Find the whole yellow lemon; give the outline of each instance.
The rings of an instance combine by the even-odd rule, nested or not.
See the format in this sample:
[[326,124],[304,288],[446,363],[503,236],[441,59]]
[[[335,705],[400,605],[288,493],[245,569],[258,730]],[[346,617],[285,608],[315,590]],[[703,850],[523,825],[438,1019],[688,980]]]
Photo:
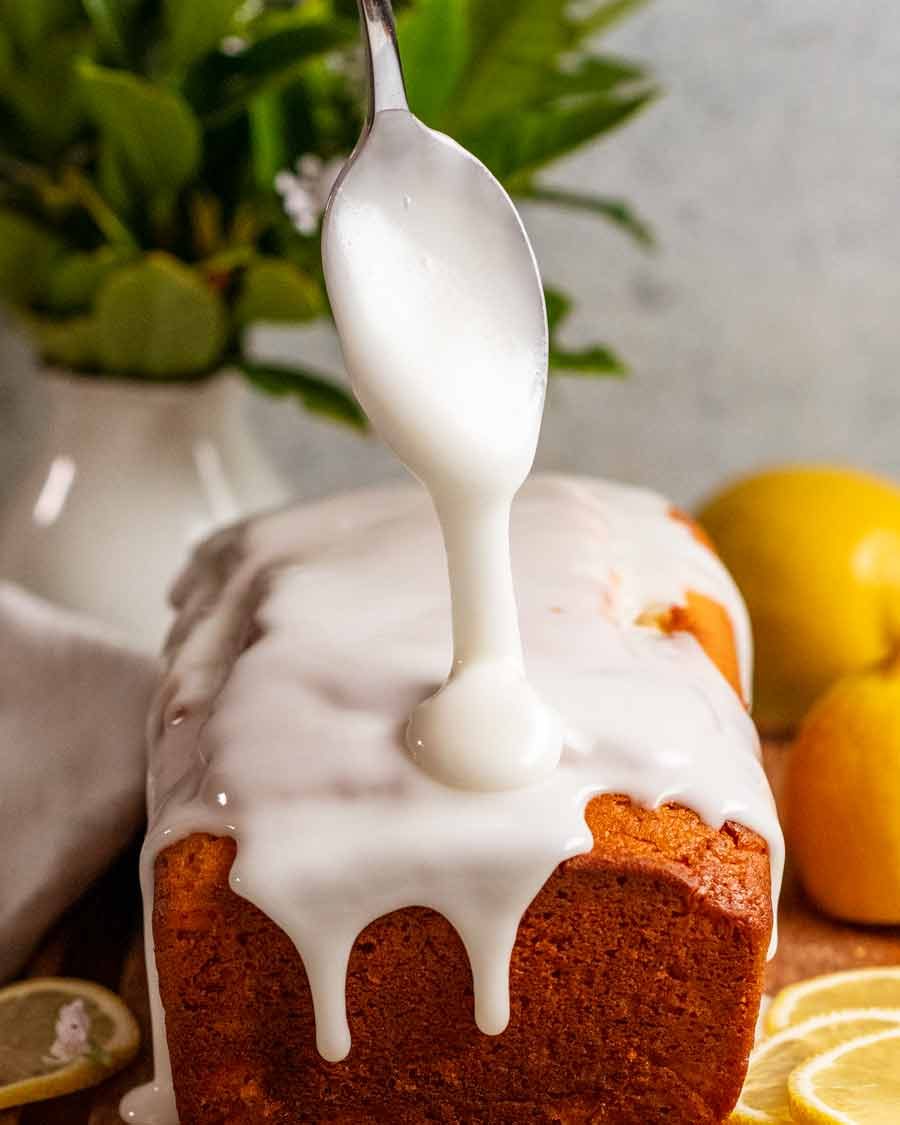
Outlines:
[[812,708],[803,723],[788,761],[785,797],[787,839],[802,882],[812,900],[827,913],[839,919],[870,924],[900,924],[900,659],[884,669],[848,676],[832,687]]
[[823,466],[794,466],[770,470],[737,482],[708,502],[698,515],[745,597],[753,624],[756,647],[755,716],[766,732],[793,730],[814,700],[841,676],[881,663],[900,646],[900,489],[885,480],[849,469]]

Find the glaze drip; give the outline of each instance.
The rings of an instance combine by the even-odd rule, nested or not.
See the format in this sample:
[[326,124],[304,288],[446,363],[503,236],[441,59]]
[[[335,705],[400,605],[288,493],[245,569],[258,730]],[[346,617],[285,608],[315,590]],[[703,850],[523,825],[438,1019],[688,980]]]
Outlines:
[[[535,784],[494,794],[447,787],[417,767],[403,746],[404,718],[443,680],[450,657],[450,605],[441,537],[427,494],[417,486],[367,490],[253,521],[218,536],[202,549],[176,589],[179,608],[164,679],[151,720],[150,830],[143,856],[149,962],[153,864],[160,849],[193,831],[233,836],[239,844],[230,885],[278,923],[294,940],[311,981],[319,1051],[328,1059],[341,1059],[350,1047],[343,990],[347,958],[357,934],[377,917],[405,906],[428,906],[445,915],[459,933],[472,963],[477,1027],[489,1035],[502,1031],[508,1021],[508,960],[521,916],[558,863],[593,846],[583,813],[592,795],[619,792],[650,808],[677,801],[715,828],[733,820],[758,832],[768,843],[774,901],[780,884],[784,848],[753,725],[742,702],[690,634],[670,635],[637,623],[650,607],[684,605],[688,590],[704,594],[725,606],[735,631],[746,695],[751,671],[747,613],[725,569],[655,494],[596,481],[545,475],[526,484],[512,510],[513,563],[529,677],[564,720],[564,748],[558,768]],[[157,1091],[146,1087],[123,1106],[128,1121],[175,1122],[162,1013],[157,997],[154,1016]]]
[[429,129],[406,111],[376,112],[368,134],[335,188],[323,226],[322,253],[325,276],[346,365],[356,394],[378,432],[430,492],[443,533],[452,601],[453,657],[435,694],[419,703],[410,717],[406,742],[416,762],[437,779],[451,785],[489,792],[525,785],[553,771],[559,760],[562,744],[561,722],[529,681],[524,662],[510,560],[509,529],[511,502],[532,467],[540,426],[548,371],[548,332],[542,284],[527,235],[509,197],[487,168],[448,137]]

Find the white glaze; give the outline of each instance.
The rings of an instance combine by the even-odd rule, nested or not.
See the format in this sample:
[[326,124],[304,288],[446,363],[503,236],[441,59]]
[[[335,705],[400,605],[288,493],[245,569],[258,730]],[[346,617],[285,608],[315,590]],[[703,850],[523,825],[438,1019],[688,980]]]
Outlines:
[[[473,967],[476,1023],[486,1034],[500,1033],[508,1020],[508,960],[521,914],[560,861],[592,847],[583,809],[593,794],[618,791],[649,807],[676,800],[715,828],[732,819],[759,832],[769,844],[774,902],[780,885],[783,844],[753,725],[734,692],[690,635],[668,636],[634,622],[646,608],[682,604],[689,589],[706,594],[725,605],[736,632],[743,683],[750,684],[750,640],[745,609],[726,571],[656,495],[603,482],[541,476],[526,485],[512,509],[513,563],[529,672],[540,693],[565,719],[565,747],[558,769],[531,786],[488,794],[442,786],[417,767],[402,745],[403,718],[443,679],[449,659],[450,608],[441,538],[427,495],[416,486],[364,491],[264,518],[213,538],[178,585],[180,611],[151,727],[150,830],[143,857],[149,964],[153,864],[159,849],[196,830],[235,837],[239,845],[230,885],[274,919],[294,939],[311,980],[319,1049],[327,1059],[343,1058],[349,1046],[343,989],[347,957],[357,934],[376,917],[408,905],[432,906],[452,922],[466,946]],[[125,1100],[126,1120],[158,1125],[176,1122],[161,1009],[152,976],[157,1091],[147,1087]]]
[[448,137],[430,130],[404,109],[376,113],[367,137],[334,191],[323,230],[323,263],[335,320],[354,390],[379,433],[430,491],[443,530],[452,595],[454,648],[449,680],[435,696],[419,704],[410,720],[406,741],[417,762],[440,781],[472,789],[499,790],[529,783],[555,769],[562,749],[562,722],[539,698],[526,677],[509,556],[509,509],[534,460],[547,378],[547,323],[539,273],[525,232],[510,199],[488,170]]

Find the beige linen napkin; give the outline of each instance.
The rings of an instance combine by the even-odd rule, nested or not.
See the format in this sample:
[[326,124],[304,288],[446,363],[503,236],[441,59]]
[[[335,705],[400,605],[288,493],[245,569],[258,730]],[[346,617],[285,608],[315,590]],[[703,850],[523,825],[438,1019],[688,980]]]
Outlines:
[[0,582],[0,982],[18,971],[45,930],[97,877],[135,833],[143,817],[145,771],[144,724],[155,679],[155,662],[87,619],[56,608],[11,585]]

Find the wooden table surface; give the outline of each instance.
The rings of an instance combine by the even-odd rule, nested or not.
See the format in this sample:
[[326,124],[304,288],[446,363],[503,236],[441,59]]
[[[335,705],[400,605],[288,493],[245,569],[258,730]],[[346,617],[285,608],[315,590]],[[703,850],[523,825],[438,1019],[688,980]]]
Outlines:
[[[121,1125],[117,1110],[120,1097],[134,1085],[149,1079],[153,1071],[149,1048],[149,1018],[140,932],[140,899],[137,874],[138,846],[136,842],[109,872],[52,931],[28,967],[27,976],[71,976],[95,980],[120,993],[135,1014],[143,1032],[143,1048],[134,1062],[124,1071],[93,1090],[0,1113],[0,1125]],[[779,913],[780,939],[778,953],[768,967],[767,989],[770,993],[793,981],[837,969],[865,965],[900,964],[900,927],[857,927],[829,921],[812,908],[788,870]],[[766,766],[778,798],[787,746],[766,745]]]

